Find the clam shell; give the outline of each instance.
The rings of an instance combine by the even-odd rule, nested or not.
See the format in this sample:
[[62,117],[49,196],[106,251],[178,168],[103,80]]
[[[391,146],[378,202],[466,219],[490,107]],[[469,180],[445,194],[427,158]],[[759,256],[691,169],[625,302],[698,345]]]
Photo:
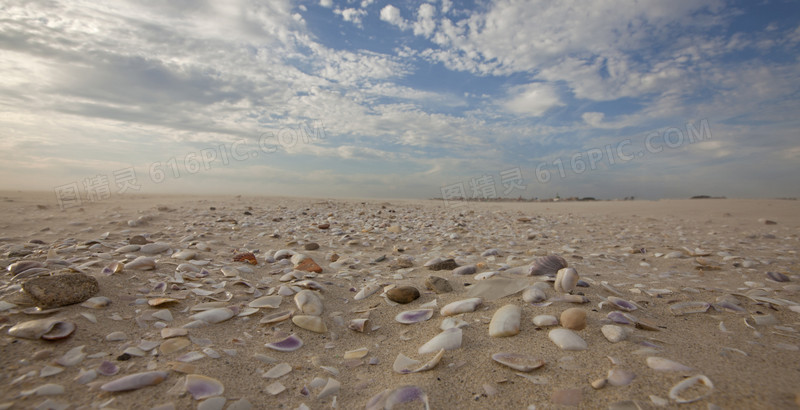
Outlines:
[[200,320],[208,323],[215,324],[229,319],[233,317],[236,313],[231,309],[226,307],[224,308],[216,308],[204,311],[190,316],[190,318],[196,320]]
[[27,321],[19,323],[8,330],[8,334],[14,337],[29,339],[36,339],[41,338],[45,340],[56,340],[66,338],[76,329],[73,323],[51,318]]
[[322,314],[323,310],[323,304],[321,299],[316,292],[309,290],[302,290],[295,295],[294,300],[299,310],[304,314],[318,316]]
[[512,304],[508,304],[498,309],[493,316],[489,326],[489,335],[492,337],[503,337],[512,336],[518,334],[520,330],[521,314],[521,307]]
[[442,332],[431,339],[418,349],[418,354],[424,354],[437,352],[441,349],[448,350],[454,350],[460,348],[462,343],[462,332],[461,328],[451,328]]
[[523,301],[527,303],[537,303],[542,302],[547,299],[545,292],[537,287],[533,286],[530,286],[523,290],[522,297]]
[[279,312],[271,313],[266,315],[261,319],[259,323],[264,324],[274,323],[289,319],[292,315],[292,311],[283,311]]
[[293,367],[287,363],[280,363],[265,373],[262,377],[268,378],[272,378],[272,379],[281,377],[291,372]]
[[687,301],[673,304],[669,306],[670,312],[677,316],[694,313],[703,313],[707,312],[711,305],[709,303],[700,301]]
[[369,352],[370,351],[366,348],[361,348],[353,350],[350,351],[346,351],[343,356],[344,360],[356,359],[360,359],[366,356]]
[[7,267],[8,272],[12,275],[16,275],[24,272],[30,269],[38,268],[42,268],[47,267],[45,263],[38,261],[27,260],[23,261],[16,262],[12,264]]
[[[712,393],[714,386],[710,379],[704,375],[694,375],[696,376],[689,377],[678,383],[671,388],[669,392],[669,398],[681,404],[694,402],[703,399]],[[691,398],[683,398],[679,396],[680,393],[698,383],[708,387],[708,391],[698,396]]]
[[559,270],[568,267],[567,261],[559,255],[554,254],[541,257],[534,261],[529,270],[529,276],[555,276]]
[[574,268],[568,267],[566,268],[560,269],[557,273],[556,279],[554,285],[556,292],[563,293],[571,293],[577,286],[579,280],[579,276],[577,272]]
[[637,309],[637,306],[633,303],[627,300],[614,296],[610,296],[606,299],[612,306],[620,310],[627,311],[632,311]]
[[544,360],[531,356],[517,353],[499,352],[501,353],[496,353],[491,356],[493,360],[499,363],[518,371],[527,372],[540,368],[545,364]]
[[106,376],[112,376],[116,375],[119,371],[119,367],[112,362],[108,361],[103,361],[99,366],[96,371],[99,374]]
[[109,392],[114,392],[135,390],[144,387],[156,385],[164,381],[168,377],[168,373],[163,371],[154,371],[148,372],[137,373],[125,376],[104,384],[100,388],[101,390]]
[[271,343],[267,343],[265,346],[276,351],[289,352],[296,350],[303,346],[302,340],[296,335],[293,334],[280,341]]
[[323,399],[326,397],[337,394],[340,390],[341,384],[340,382],[334,379],[329,377],[321,392],[317,395],[317,399]]
[[320,316],[306,315],[300,315],[292,317],[292,322],[296,325],[302,328],[313,332],[320,333],[324,333],[327,331],[327,327]]
[[399,353],[393,365],[393,370],[398,373],[403,374],[415,373],[429,370],[434,368],[440,361],[443,356],[445,349],[440,349],[436,355],[426,363],[419,367],[417,367],[421,362],[407,357],[401,353]]
[[349,321],[348,326],[349,329],[359,332],[364,332],[368,323],[368,319],[366,318],[357,318]]
[[455,315],[460,313],[473,312],[483,302],[482,298],[470,298],[462,300],[453,302],[448,304],[441,308],[440,315],[445,316],[450,316]]
[[471,275],[476,273],[477,271],[477,266],[475,265],[465,265],[456,268],[452,270],[452,274],[457,276],[460,275]]
[[651,356],[652,357],[647,357],[646,362],[648,366],[652,369],[659,371],[679,371],[684,372],[693,370],[692,368],[684,365],[680,363],[661,357]]
[[151,257],[141,256],[128,263],[124,264],[124,269],[147,270],[151,270],[155,269],[156,265],[155,259]]
[[277,308],[280,304],[282,300],[282,297],[278,295],[274,295],[270,296],[264,296],[256,299],[248,303],[248,307],[258,308],[262,308],[266,307],[271,308]]
[[376,283],[370,283],[361,288],[358,293],[354,296],[354,300],[361,300],[366,298],[378,291],[382,287]]
[[432,317],[433,313],[433,309],[418,309],[414,310],[410,310],[402,312],[395,316],[395,320],[400,323],[407,324],[411,324],[426,321]]
[[185,387],[186,391],[190,393],[195,400],[199,400],[222,395],[224,391],[224,386],[220,381],[210,377],[196,374],[190,374],[186,376]]

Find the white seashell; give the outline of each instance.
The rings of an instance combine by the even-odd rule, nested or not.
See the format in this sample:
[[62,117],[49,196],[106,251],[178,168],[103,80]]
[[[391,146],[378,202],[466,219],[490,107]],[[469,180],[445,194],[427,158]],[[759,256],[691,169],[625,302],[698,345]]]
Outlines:
[[299,310],[304,314],[318,316],[322,314],[323,310],[323,304],[321,299],[315,291],[307,290],[302,290],[295,295],[294,300]]
[[548,334],[548,336],[553,343],[563,350],[572,351],[586,350],[588,347],[587,343],[576,333],[568,329],[559,328],[551,330]]
[[233,317],[235,313],[232,309],[228,308],[216,308],[208,310],[190,316],[191,319],[203,321],[207,323],[214,324],[227,320]]
[[[678,383],[669,390],[669,398],[679,403],[691,403],[703,399],[712,393],[714,386],[710,379],[704,375],[694,375],[696,376],[689,377]],[[680,393],[698,383],[708,387],[708,391],[701,395],[691,398],[686,399],[679,396]]]
[[127,340],[127,336],[124,332],[120,331],[116,331],[111,333],[110,333],[104,338],[108,341],[122,341]]
[[560,269],[557,273],[556,279],[554,285],[556,292],[563,293],[571,293],[576,287],[579,280],[579,276],[577,272],[574,268],[568,267],[566,268]]
[[145,372],[133,374],[119,378],[110,382],[104,384],[99,388],[104,391],[113,392],[134,390],[145,387],[156,385],[164,381],[168,376],[168,372],[158,371],[151,372]]
[[607,377],[608,383],[613,386],[625,386],[631,383],[635,378],[635,374],[630,371],[622,369],[615,368],[610,370],[609,371]]
[[366,404],[366,410],[377,410],[390,409],[399,404],[417,401],[422,402],[424,410],[430,410],[430,407],[427,395],[420,387],[408,385],[391,390],[387,389],[372,397]]
[[70,322],[61,321],[57,319],[47,318],[28,321],[16,324],[8,330],[8,334],[14,337],[30,339],[36,339],[41,338],[47,340],[55,340],[62,339],[70,335],[75,329],[75,325]]
[[529,372],[544,366],[545,361],[532,356],[522,354],[501,352],[502,353],[496,353],[491,356],[493,360],[511,368],[523,372]]
[[[271,395],[274,396],[286,390],[285,386],[278,381],[275,382],[265,387],[266,392]],[[229,409],[234,407],[230,406]],[[252,407],[247,407],[250,408]]]
[[33,388],[35,389],[20,392],[20,396],[29,396],[33,395],[42,396],[59,395],[64,393],[65,389],[62,385],[54,384],[46,384]]
[[185,390],[190,393],[195,400],[200,400],[216,396],[221,396],[224,392],[224,386],[219,380],[206,376],[195,374],[190,374],[186,376],[185,385]]
[[518,334],[520,330],[521,314],[521,307],[512,304],[508,304],[498,309],[493,316],[489,326],[489,335],[492,337],[503,337],[512,336]]
[[437,352],[441,349],[448,350],[454,350],[461,347],[462,339],[462,330],[459,328],[452,328],[444,331],[434,337],[418,349],[418,354],[424,354]]
[[328,396],[335,395],[339,392],[341,385],[338,381],[334,379],[329,377],[327,380],[327,382],[320,393],[317,396],[318,399],[323,399]]
[[304,329],[314,332],[319,333],[323,333],[327,332],[327,328],[325,324],[320,316],[305,315],[292,316],[292,322],[296,325]]
[[169,310],[167,309],[160,309],[152,314],[152,317],[166,322],[170,322],[173,320],[173,316]]
[[361,300],[366,298],[378,291],[382,287],[377,283],[370,283],[361,288],[357,294],[355,295],[354,300]]
[[473,312],[483,302],[482,298],[471,298],[453,302],[446,305],[440,310],[440,315],[445,316],[450,316],[455,315],[460,313]]
[[561,256],[553,254],[538,258],[530,267],[528,274],[530,276],[555,276],[559,270],[568,267],[567,261]]
[[527,303],[538,303],[543,301],[547,299],[545,292],[541,289],[535,286],[530,286],[523,290],[522,297],[523,301]]
[[68,351],[60,358],[56,360],[56,363],[62,366],[68,367],[76,365],[82,362],[87,355],[83,352],[84,345],[82,345],[77,347],[73,348]]
[[282,311],[268,314],[263,317],[258,323],[265,324],[274,323],[289,319],[292,315],[293,311]]
[[711,305],[709,303],[700,301],[687,301],[673,304],[669,306],[670,312],[677,316],[694,313],[702,313],[707,312]]
[[248,303],[248,307],[258,308],[262,308],[266,307],[271,308],[278,308],[282,300],[282,297],[278,295],[274,295],[272,296],[266,296],[258,298]]
[[403,374],[415,373],[429,370],[434,368],[440,361],[443,356],[445,349],[440,349],[436,355],[421,367],[417,367],[421,362],[407,357],[401,353],[399,353],[393,365],[393,370],[398,373]]
[[197,252],[193,250],[186,249],[175,253],[171,255],[171,258],[179,259],[184,260],[189,260],[194,258],[197,254]]
[[633,303],[627,300],[618,297],[612,296],[607,297],[607,301],[611,303],[612,306],[620,310],[627,311],[632,311],[637,309],[637,306]]
[[537,326],[543,327],[552,326],[558,325],[558,320],[555,316],[551,315],[537,315],[532,319],[533,323]]
[[280,363],[265,373],[262,377],[269,378],[278,378],[284,376],[292,371],[292,366],[287,363]]
[[683,372],[693,370],[691,367],[686,366],[682,364],[662,357],[650,356],[646,360],[648,367],[658,371],[679,371]]
[[156,268],[156,263],[154,258],[143,256],[141,256],[128,263],[124,264],[124,269],[148,270],[152,270]]
[[356,359],[360,359],[364,357],[368,354],[369,350],[366,348],[360,348],[355,350],[347,351],[343,356],[344,360]]
[[440,330],[446,330],[452,328],[460,328],[468,326],[468,322],[465,321],[459,317],[445,317],[440,325]]
[[416,309],[402,312],[395,316],[395,320],[400,323],[406,324],[410,324],[417,323],[429,320],[433,314],[433,309]]
[[499,274],[499,272],[497,271],[490,271],[486,272],[483,272],[475,275],[474,278],[476,280],[485,280],[493,277]]
[[363,333],[366,329],[369,321],[367,318],[355,318],[357,319],[352,319],[348,324],[348,328],[355,331]]
[[612,343],[616,343],[622,341],[627,337],[627,333],[624,328],[614,325],[605,325],[601,327],[601,331],[606,338],[608,340]]

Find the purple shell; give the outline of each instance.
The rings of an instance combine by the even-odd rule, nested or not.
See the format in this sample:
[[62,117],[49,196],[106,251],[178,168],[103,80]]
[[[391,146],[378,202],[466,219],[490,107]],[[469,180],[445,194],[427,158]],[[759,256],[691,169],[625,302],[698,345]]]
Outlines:
[[416,386],[408,385],[392,390],[385,390],[371,398],[366,405],[366,410],[371,410],[390,409],[399,404],[419,401],[423,403],[427,410],[429,407],[428,398],[422,389]]
[[637,306],[631,302],[624,299],[613,296],[609,296],[607,299],[613,306],[621,310],[628,311],[632,311],[637,309]]
[[568,267],[567,261],[559,255],[554,254],[541,257],[535,260],[531,266],[529,272],[529,276],[555,276],[559,270]]
[[433,309],[417,309],[415,310],[410,310],[399,313],[395,318],[396,321],[405,324],[411,324],[420,322],[425,321],[431,318],[433,314]]
[[630,325],[636,322],[634,318],[630,315],[622,312],[617,311],[613,311],[607,314],[607,318],[611,320],[616,323],[621,324]]
[[119,367],[113,363],[109,361],[103,361],[100,365],[97,370],[98,373],[105,376],[111,376],[116,375],[119,371]]
[[278,342],[271,343],[267,343],[265,346],[274,350],[285,352],[288,352],[296,350],[303,346],[302,340],[296,335],[293,334]]

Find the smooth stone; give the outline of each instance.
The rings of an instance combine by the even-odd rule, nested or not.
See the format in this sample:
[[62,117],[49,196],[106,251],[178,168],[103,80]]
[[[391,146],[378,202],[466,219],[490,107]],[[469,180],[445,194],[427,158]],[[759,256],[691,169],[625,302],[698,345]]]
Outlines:
[[571,330],[560,328],[551,330],[548,334],[548,336],[553,343],[563,350],[572,351],[586,350],[588,347],[587,343],[576,333]]
[[500,307],[495,313],[489,325],[489,335],[492,337],[503,337],[512,336],[518,334],[520,330],[521,314],[521,307],[512,304],[511,304]]
[[385,293],[388,299],[398,303],[405,304],[409,303],[415,300],[420,297],[420,292],[415,287],[409,286],[400,286],[391,289]]
[[447,279],[435,276],[430,276],[426,279],[425,284],[426,288],[433,291],[438,294],[452,292],[453,288]]
[[457,276],[462,275],[471,275],[476,273],[477,271],[477,266],[475,265],[466,265],[453,269],[452,274]]
[[458,267],[458,266],[454,259],[443,259],[439,258],[438,260],[432,260],[425,264],[428,269],[433,271],[448,270],[452,270]]
[[314,242],[311,242],[304,245],[304,247],[305,250],[316,250],[320,248],[320,246],[318,243]]
[[537,326],[543,327],[552,326],[558,325],[558,320],[555,316],[549,315],[538,315],[533,318],[533,323]]
[[605,325],[601,327],[601,331],[608,341],[612,343],[616,343],[625,340],[627,336],[627,332],[621,327],[616,325]]
[[22,288],[26,294],[30,296],[38,307],[45,309],[70,305],[83,302],[90,298],[99,292],[99,285],[97,279],[91,276],[81,273],[68,273],[52,276],[37,277],[27,281],[22,284]]
[[129,244],[134,245],[145,245],[149,243],[147,239],[144,236],[140,235],[135,235],[129,239]]
[[583,330],[586,326],[586,311],[582,309],[578,308],[570,308],[563,311],[560,316],[560,321],[562,326],[568,329],[575,330]]

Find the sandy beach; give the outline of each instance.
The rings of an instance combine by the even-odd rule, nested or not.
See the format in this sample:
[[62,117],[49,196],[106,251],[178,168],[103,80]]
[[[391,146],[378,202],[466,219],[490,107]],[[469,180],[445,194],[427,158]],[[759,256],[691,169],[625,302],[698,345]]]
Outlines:
[[[209,196],[125,195],[61,210],[52,192],[1,192],[0,197],[0,327],[0,409],[171,409],[288,409],[365,408],[377,395],[420,391],[419,401],[398,404],[395,408],[422,408],[422,396],[433,409],[670,408],[701,409],[787,409],[800,407],[800,296],[799,249],[800,202],[792,200],[749,200],[728,199],[546,203],[471,203],[446,205],[443,201]],[[89,300],[40,310],[25,286],[26,281],[77,273],[95,279],[99,289],[86,295]],[[442,324],[457,329],[461,344],[447,347],[433,368],[403,375],[393,369],[399,353],[424,365],[437,354],[417,350],[443,331]],[[581,281],[558,292],[554,287],[555,274],[531,276],[528,269],[550,255],[560,255]],[[573,307],[583,311],[586,320],[568,332],[585,342],[585,348],[561,348],[552,339],[555,329],[566,329],[561,313]],[[39,318],[74,324],[74,332],[49,340],[13,329]],[[509,304],[519,308],[520,318],[507,336],[491,337],[488,330],[497,310]],[[526,372],[496,362],[491,356],[504,351],[543,361],[544,365]],[[159,371],[151,381],[127,391],[111,391],[120,377]],[[449,317],[440,313],[445,305],[473,297],[482,298],[474,310]],[[431,309],[432,317],[410,325],[397,322],[396,315],[413,309]],[[435,259],[475,268],[464,276],[424,266]],[[416,287],[420,296],[401,305],[388,299],[393,287]],[[316,332],[296,325],[290,316],[319,316],[325,330]],[[323,308],[316,315],[295,299],[298,291],[313,293]],[[301,338],[303,346],[290,352],[266,347],[291,335]],[[217,323],[199,322],[204,309],[231,314]],[[430,276],[443,277],[453,290],[428,289]],[[522,298],[529,286],[542,290],[546,298],[530,302]],[[186,386],[198,380],[212,393],[203,395]],[[557,318],[557,324],[536,325],[532,320],[548,315]],[[699,381],[683,391],[669,391],[683,380]],[[269,295],[275,308],[251,302]],[[262,324],[277,312],[287,312],[285,318]],[[362,332],[351,328],[367,317]],[[256,264],[246,261],[251,252]]]

